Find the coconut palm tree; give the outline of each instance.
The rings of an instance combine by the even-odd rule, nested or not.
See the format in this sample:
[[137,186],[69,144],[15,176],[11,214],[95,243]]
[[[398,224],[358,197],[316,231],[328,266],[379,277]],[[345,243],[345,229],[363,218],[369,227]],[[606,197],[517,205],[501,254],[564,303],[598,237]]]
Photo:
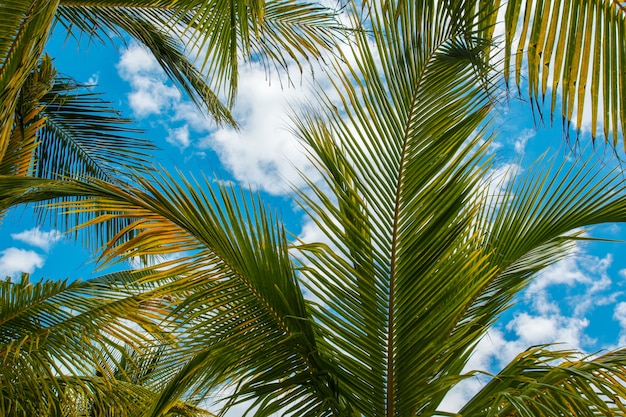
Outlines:
[[[257,196],[236,188],[163,172],[136,177],[136,186],[121,187],[101,181],[62,183],[48,180],[0,177],[0,191],[7,192],[6,205],[70,195],[84,198],[76,203],[60,203],[61,208],[98,215],[87,225],[104,223],[114,216],[133,220],[125,231],[109,241],[102,255],[105,263],[142,256],[179,255],[144,273],[141,281],[154,283],[173,297],[169,316],[182,336],[184,349],[169,352],[164,362],[184,363],[166,384],[146,415],[163,416],[183,397],[212,398],[217,390],[231,387],[223,409],[250,400],[254,415],[341,416],[374,416],[445,415],[445,397],[461,382],[486,370],[467,369],[468,360],[490,327],[540,271],[564,258],[590,225],[626,221],[626,187],[621,174],[591,160],[541,161],[499,188],[491,184],[489,144],[498,133],[491,125],[501,74],[491,64],[492,44],[483,11],[470,2],[389,1],[381,4],[364,3],[356,9],[369,17],[367,30],[358,33],[345,58],[333,62],[331,75],[336,91],[293,119],[295,133],[305,145],[324,180],[294,192],[301,205],[325,237],[320,242],[305,242],[291,236],[279,216]],[[595,356],[551,346],[534,346],[516,356],[454,415],[518,416],[610,416],[626,414],[626,349]]]
[[150,319],[146,311],[140,314],[144,300],[141,296],[115,291],[112,286],[103,286],[104,280],[89,282],[48,281],[30,282],[28,275],[24,273],[17,283],[8,278],[0,283],[0,344],[2,352],[0,406],[2,414],[8,416],[52,415],[81,415],[78,397],[100,408],[107,407],[120,415],[129,415],[125,410],[132,410],[138,395],[127,385],[121,384],[111,385],[113,366],[127,356],[121,347],[124,343],[136,349],[142,349],[148,334],[158,334],[156,321]]

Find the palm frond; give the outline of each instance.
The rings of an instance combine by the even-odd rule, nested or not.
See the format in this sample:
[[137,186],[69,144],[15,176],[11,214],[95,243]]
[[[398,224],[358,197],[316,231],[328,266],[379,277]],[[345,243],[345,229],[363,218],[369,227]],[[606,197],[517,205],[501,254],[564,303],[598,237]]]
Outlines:
[[344,106],[336,112],[327,100],[327,114],[300,124],[298,130],[326,178],[329,194],[311,184],[317,195],[313,198],[302,192],[303,204],[337,248],[332,252],[305,243],[309,289],[327,304],[314,309],[316,319],[323,323],[324,351],[331,352],[337,365],[339,391],[362,415],[409,415],[428,410],[436,392],[444,391],[447,362],[462,361],[462,357],[441,349],[463,306],[451,300],[464,297],[469,285],[462,277],[479,276],[488,268],[485,256],[473,246],[471,232],[476,206],[473,188],[484,171],[482,150],[472,153],[483,134],[481,127],[489,113],[491,82],[483,77],[487,73],[483,54],[487,45],[454,7],[458,2],[423,2],[371,7],[374,50],[367,35],[360,38],[354,51],[357,60],[337,82]]
[[505,416],[513,414],[526,417],[541,415],[584,416],[609,416],[620,415],[626,412],[626,408],[623,402],[626,394],[623,382],[626,377],[626,359],[624,350],[619,350],[595,357],[582,357],[578,352],[549,349],[543,345],[529,349],[519,355],[487,384],[459,411],[459,415],[472,415]]
[[151,169],[151,163],[148,151],[154,149],[154,145],[146,139],[138,136],[141,132],[131,126],[132,120],[125,118],[97,93],[69,78],[56,76],[49,92],[40,98],[40,104],[44,107],[42,112],[45,122],[38,135],[38,144],[35,175],[42,178],[81,177],[92,177],[112,180],[123,175],[127,170],[139,171]]
[[[226,108],[221,105],[213,92],[226,92],[230,104],[234,99],[238,83],[238,68],[241,59],[245,61],[251,59],[275,63],[285,69],[292,60],[297,63],[310,58],[317,59],[334,44],[336,35],[340,29],[333,11],[318,4],[292,0],[275,0],[271,1],[243,0],[235,2],[219,0],[185,0],[156,2],[144,0],[86,2],[78,1],[60,1],[58,20],[71,32],[86,33],[89,37],[96,36],[102,39],[111,39],[110,33],[117,35],[129,35],[148,47],[162,66],[186,92],[192,92],[191,96],[205,101],[209,109],[220,120],[233,122]],[[183,52],[192,56],[200,55],[198,61],[200,72],[195,69]]]
[[[137,179],[142,188],[121,187],[95,180],[89,182],[63,181],[39,182],[39,189],[14,178],[5,178],[7,187],[22,183],[27,192],[18,192],[15,202],[52,196],[49,192],[70,194],[75,197],[91,195],[94,199],[57,204],[71,212],[86,213],[92,219],[83,226],[92,226],[117,217],[133,221],[109,242],[103,255],[105,261],[178,254],[173,260],[162,262],[150,276],[141,280],[147,282],[175,279],[164,287],[186,296],[171,316],[189,333],[186,348],[171,359],[178,364],[182,360],[188,362],[170,382],[152,410],[154,416],[170,409],[178,398],[202,396],[237,376],[238,388],[232,402],[258,397],[261,407],[268,412],[288,405],[294,414],[301,415],[306,412],[328,415],[339,407],[325,361],[317,351],[313,324],[308,314],[287,249],[285,233],[278,219],[257,199],[220,186],[217,190],[183,179],[155,175]],[[294,396],[302,398],[299,402],[291,401]]]
[[[85,6],[69,5],[61,5],[57,18],[59,23],[65,26],[68,31],[68,35],[80,36],[83,31],[90,36],[106,36],[114,43],[114,39],[123,39],[127,36],[131,36],[150,51],[171,79],[183,91],[200,107],[205,107],[214,118],[217,123],[226,123],[237,126],[229,110],[220,100],[206,81],[206,77],[196,68],[184,52],[184,43],[171,26],[176,12],[165,7],[161,8],[146,5],[142,7],[109,6],[105,4],[98,7],[91,4]],[[170,28],[170,32],[163,29]]]
[[467,16],[472,2],[386,2],[382,9],[370,8],[374,50],[370,49],[370,38],[364,36],[353,51],[357,63],[334,73],[342,107],[323,97],[324,114],[294,118],[298,133],[311,150],[311,158],[318,166],[327,183],[301,192],[302,204],[335,247],[303,243],[308,287],[323,303],[312,310],[323,337],[319,348],[335,357],[338,390],[362,415],[409,415],[434,413],[447,392],[464,377],[462,371],[476,343],[512,299],[542,269],[562,258],[582,227],[603,222],[624,221],[626,187],[617,172],[607,173],[590,163],[550,172],[532,171],[494,201],[484,193],[490,165],[485,153],[489,140],[487,125],[494,84],[484,58],[489,50],[488,25],[480,26],[481,16]]
[[14,123],[8,149],[0,163],[0,174],[31,175],[43,178],[89,176],[111,180],[131,168],[136,171],[149,169],[148,151],[155,147],[147,140],[136,137],[139,131],[130,126],[131,120],[124,118],[96,93],[68,78],[58,76],[48,55],[44,53],[36,70],[31,73],[21,88],[17,100]]
[[42,0],[23,1],[19,0],[11,0],[4,2],[0,15],[0,98],[0,160],[2,161],[9,145],[11,133],[14,125],[15,111],[18,96],[23,85],[32,72],[36,70],[38,62],[48,36],[52,21],[56,12],[57,2]]
[[549,97],[551,115],[557,111],[557,104],[562,105],[561,116],[568,129],[573,122],[580,133],[586,112],[591,114],[590,128],[593,139],[597,136],[598,121],[602,121],[604,139],[616,146],[623,135],[626,120],[624,107],[626,62],[623,55],[626,25],[626,9],[623,2],[611,0],[583,1],[557,0],[541,0],[537,1],[510,1],[506,3],[505,30],[505,79],[509,79],[510,70],[514,71],[516,86],[523,89],[522,74],[527,70],[527,94],[538,107]]
[[44,415],[49,413],[62,415],[61,409],[66,401],[73,402],[73,397],[79,393],[98,403],[113,394],[115,400],[109,406],[125,414],[124,408],[130,405],[123,397],[126,390],[112,383],[115,366],[123,352],[123,343],[140,352],[153,335],[159,336],[158,315],[142,313],[142,297],[127,295],[89,282],[43,281],[31,283],[27,275],[22,275],[20,282],[14,282],[10,279],[0,282],[0,357],[2,362],[0,406],[4,415]]
[[517,293],[526,287],[538,272],[566,256],[574,243],[583,236],[586,226],[610,222],[622,222],[626,220],[626,203],[624,199],[625,186],[619,170],[605,170],[600,162],[591,160],[557,165],[544,163],[549,161],[542,160],[520,177],[512,181],[502,194],[489,199],[480,221],[480,227],[486,232],[479,243],[490,251],[490,263],[493,268],[491,280],[482,288],[477,288],[476,298],[468,308],[456,331],[464,332],[472,330],[481,334],[510,304]]

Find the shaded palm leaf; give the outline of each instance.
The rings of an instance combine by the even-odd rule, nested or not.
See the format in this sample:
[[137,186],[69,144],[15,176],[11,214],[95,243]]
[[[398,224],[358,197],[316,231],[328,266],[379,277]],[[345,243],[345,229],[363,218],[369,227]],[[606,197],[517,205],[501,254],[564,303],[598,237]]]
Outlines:
[[151,163],[148,151],[155,148],[148,140],[136,136],[141,132],[131,126],[132,120],[125,118],[97,93],[92,92],[89,86],[82,85],[69,78],[55,77],[52,89],[39,100],[43,108],[42,115],[46,122],[38,133],[38,141],[36,175],[43,178],[87,176],[111,180],[122,175],[125,170],[140,171],[150,169]]
[[122,175],[125,170],[141,171],[149,168],[148,150],[155,149],[149,141],[136,137],[139,131],[130,126],[131,120],[124,118],[96,93],[92,92],[88,87],[77,83],[71,79],[58,76],[48,55],[44,54],[37,69],[32,72],[20,90],[15,111],[16,118],[7,153],[0,163],[0,172],[6,175],[31,175],[43,178],[89,176],[111,180]]

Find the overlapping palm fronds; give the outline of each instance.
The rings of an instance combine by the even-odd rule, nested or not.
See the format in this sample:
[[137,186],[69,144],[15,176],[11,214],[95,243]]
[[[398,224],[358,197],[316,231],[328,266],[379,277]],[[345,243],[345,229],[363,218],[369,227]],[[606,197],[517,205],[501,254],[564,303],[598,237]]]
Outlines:
[[[494,133],[489,124],[498,76],[488,64],[491,45],[478,16],[468,15],[472,2],[426,1],[385,3],[384,7],[364,5],[372,29],[360,33],[345,59],[335,61],[332,74],[339,102],[320,95],[320,108],[294,118],[295,128],[325,180],[298,192],[299,200],[330,243],[289,241],[281,220],[256,197],[207,182],[162,173],[136,179],[137,187],[121,187],[100,181],[64,183],[0,178],[0,187],[21,187],[12,203],[67,194],[93,197],[65,208],[82,213],[100,213],[88,225],[103,223],[116,216],[133,220],[128,229],[109,242],[102,256],[106,261],[176,253],[180,256],[144,273],[144,282],[170,281],[164,287],[174,294],[172,318],[185,335],[184,349],[169,358],[181,365],[153,404],[149,416],[165,414],[181,397],[211,397],[216,389],[231,386],[233,392],[225,407],[249,400],[255,415],[342,416],[440,415],[443,399],[459,382],[481,370],[465,370],[473,350],[492,324],[539,272],[563,257],[587,225],[626,221],[626,187],[619,171],[607,171],[592,161],[557,164],[537,164],[494,196],[486,185],[492,164],[486,151]],[[611,415],[622,412],[626,360],[621,350],[597,357],[582,357],[571,351],[532,348],[503,369],[460,411],[461,415]]]
[[[89,403],[92,408],[114,412],[118,415],[131,415],[140,394],[131,384],[115,384],[114,372],[127,353],[122,349],[125,344],[140,353],[150,339],[162,335],[159,326],[160,312],[139,295],[127,294],[95,282],[41,281],[32,283],[25,273],[19,282],[15,282],[8,278],[0,283],[0,347],[2,354],[0,404],[2,414],[9,416],[52,415],[87,415],[68,411],[82,402]],[[111,415],[100,412],[93,415]]]
[[[230,116],[213,91],[225,92],[230,104],[234,100],[238,83],[238,67],[241,63],[252,59],[278,65],[286,69],[292,60],[297,64],[310,59],[318,59],[335,44],[341,29],[335,17],[335,11],[314,2],[295,0],[240,0],[236,1],[210,0],[187,0],[165,1],[160,0],[88,1],[60,1],[58,18],[60,23],[76,36],[84,35],[106,39],[127,34],[148,48],[173,80],[196,101],[206,103],[210,112],[219,120],[227,121]],[[199,72],[184,53],[197,56]]]
[[29,1],[15,0],[10,0],[4,3],[0,12],[0,154],[0,162],[4,158],[14,124],[16,107],[21,89],[31,72],[35,71],[48,36],[49,30],[55,16],[58,1],[36,0]]
[[[101,257],[106,264],[139,257],[178,256],[134,274],[142,285],[153,285],[152,299],[168,301],[166,326],[181,336],[180,349],[169,352],[155,376],[163,375],[160,393],[144,414],[157,417],[172,412],[185,398],[208,399],[225,386],[233,390],[223,409],[248,400],[255,415],[334,416],[384,416],[441,415],[445,396],[463,380],[481,371],[465,369],[479,341],[516,296],[544,269],[563,258],[588,225],[626,221],[626,187],[620,171],[609,171],[590,160],[536,165],[493,195],[487,185],[492,166],[486,149],[496,132],[489,125],[500,76],[491,65],[494,12],[496,3],[465,0],[395,1],[355,4],[355,11],[369,19],[345,54],[332,61],[330,72],[335,89],[328,97],[321,94],[313,110],[294,118],[295,129],[325,181],[296,192],[302,206],[330,243],[290,241],[281,219],[254,194],[166,173],[148,173],[123,186],[97,179],[68,181],[0,176],[0,208],[61,197],[80,197],[77,201],[57,203],[58,208],[89,219],[83,226],[104,226],[112,219],[125,219],[126,225],[107,241]],[[458,413],[466,416],[624,415],[626,360],[622,349],[595,357],[554,347],[530,347],[496,375]],[[170,363],[175,372],[159,374]],[[519,22],[514,12],[509,12],[508,21]]]
[[44,54],[37,69],[29,75],[18,96],[15,112],[16,118],[6,154],[0,162],[0,172],[5,175],[29,175],[41,178],[71,178],[91,176],[112,181],[130,168],[136,171],[150,169],[148,151],[155,148],[147,139],[138,137],[141,132],[131,125],[131,120],[124,118],[96,93],[70,79],[58,75],[49,56]]
[[[3,30],[0,40],[0,92],[1,112],[0,159],[3,174],[31,171],[37,165],[37,172],[45,176],[56,174],[66,175],[68,167],[77,168],[80,175],[106,175],[98,164],[109,164],[121,156],[123,160],[145,159],[146,142],[119,135],[130,132],[118,124],[124,120],[114,113],[67,79],[55,79],[48,58],[40,56],[55,21],[63,25],[71,35],[122,40],[135,39],[152,53],[173,81],[199,105],[204,105],[217,121],[236,125],[229,110],[237,88],[237,70],[241,59],[262,60],[286,67],[291,60],[319,59],[335,40],[339,29],[332,10],[318,5],[294,1],[248,1],[230,2],[199,0],[158,1],[148,0],[116,1],[32,1],[5,2],[0,13],[0,26]],[[49,139],[37,158],[24,148],[32,147],[34,135],[41,127],[42,115],[36,115],[43,109],[47,109],[48,122],[42,135]],[[219,101],[216,91],[227,92],[228,106]],[[190,56],[203,54],[198,69]],[[25,132],[24,120],[30,123]],[[28,112],[24,114],[26,99]],[[95,145],[90,150],[85,144]],[[60,167],[62,172],[53,172]]]

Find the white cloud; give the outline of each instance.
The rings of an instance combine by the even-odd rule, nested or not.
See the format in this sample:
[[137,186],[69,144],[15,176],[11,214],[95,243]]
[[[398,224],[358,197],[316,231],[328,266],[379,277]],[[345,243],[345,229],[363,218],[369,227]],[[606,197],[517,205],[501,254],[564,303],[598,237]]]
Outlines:
[[184,125],[180,127],[173,129],[168,129],[168,135],[166,139],[168,143],[170,143],[182,149],[187,148],[191,142],[189,133],[189,129],[188,125]]
[[532,129],[525,129],[514,139],[513,144],[515,152],[519,155],[523,155],[525,151],[528,141],[534,137],[536,132]]
[[535,309],[544,314],[555,311],[558,305],[551,297],[548,291],[550,287],[561,285],[571,288],[578,285],[582,290],[576,295],[571,296],[569,300],[559,300],[569,302],[574,308],[573,314],[578,317],[582,316],[595,306],[612,302],[614,294],[604,295],[605,290],[609,289],[612,283],[608,270],[613,261],[613,256],[609,253],[604,258],[590,255],[577,245],[570,256],[544,270],[530,285],[526,293],[527,300],[531,300]]
[[181,100],[181,95],[176,87],[171,86],[165,73],[151,54],[137,44],[131,44],[128,49],[124,50],[117,65],[119,75],[131,85],[132,91],[128,94],[129,104],[137,117],[146,117],[152,115],[158,115],[169,110]]
[[[584,352],[589,351],[596,352],[599,348],[608,349],[612,346],[594,346],[597,342],[585,333],[594,323],[587,318],[587,314],[596,306],[614,304],[622,293],[611,290],[611,281],[609,270],[614,258],[610,253],[603,257],[593,256],[588,253],[585,247],[576,246],[567,258],[548,268],[533,281],[523,295],[518,297],[518,303],[512,318],[496,323],[495,327],[490,328],[478,344],[464,371],[480,370],[495,374],[519,354],[533,345],[558,343],[554,349],[576,349]],[[442,410],[456,412],[488,381],[488,377],[476,376],[462,382],[449,393],[442,404]],[[620,324],[621,330],[617,346],[626,346],[626,301],[615,305],[613,318]],[[565,297],[563,289],[568,289]],[[626,276],[626,271],[619,274]]]
[[20,249],[13,247],[0,251],[0,277],[7,276],[13,277],[23,272],[32,273],[36,268],[40,268],[44,265],[44,260],[40,255],[33,251]]
[[615,306],[613,318],[619,323],[621,329],[620,336],[618,343],[619,346],[626,346],[626,302],[621,302]]
[[234,111],[235,118],[241,123],[241,130],[237,131],[227,127],[217,129],[200,143],[200,147],[210,147],[217,151],[222,163],[228,168],[239,182],[276,194],[282,194],[288,191],[288,183],[302,184],[298,173],[298,169],[312,175],[316,173],[309,162],[301,144],[288,130],[287,110],[308,95],[305,88],[299,87],[284,87],[277,83],[267,83],[265,69],[256,63],[240,69],[239,93]]
[[53,244],[61,240],[63,236],[61,232],[57,230],[51,230],[47,232],[41,231],[39,227],[35,227],[35,228],[18,233],[12,233],[11,236],[14,239],[42,249],[47,252]]
[[128,75],[130,76],[141,73],[147,73],[158,74],[162,73],[162,69],[152,54],[136,43],[132,43],[122,54],[119,62],[117,66],[121,75]]
[[535,315],[523,312],[516,315],[515,318],[506,325],[506,329],[515,333],[519,337],[515,344],[521,344],[525,350],[528,346],[543,344],[556,343],[563,343],[568,348],[582,349],[582,347],[587,341],[583,333],[585,328],[589,325],[589,321],[585,318],[571,317],[566,317],[559,314],[543,315]]
[[86,83],[90,86],[96,86],[99,82],[99,73],[93,73],[89,78]]

